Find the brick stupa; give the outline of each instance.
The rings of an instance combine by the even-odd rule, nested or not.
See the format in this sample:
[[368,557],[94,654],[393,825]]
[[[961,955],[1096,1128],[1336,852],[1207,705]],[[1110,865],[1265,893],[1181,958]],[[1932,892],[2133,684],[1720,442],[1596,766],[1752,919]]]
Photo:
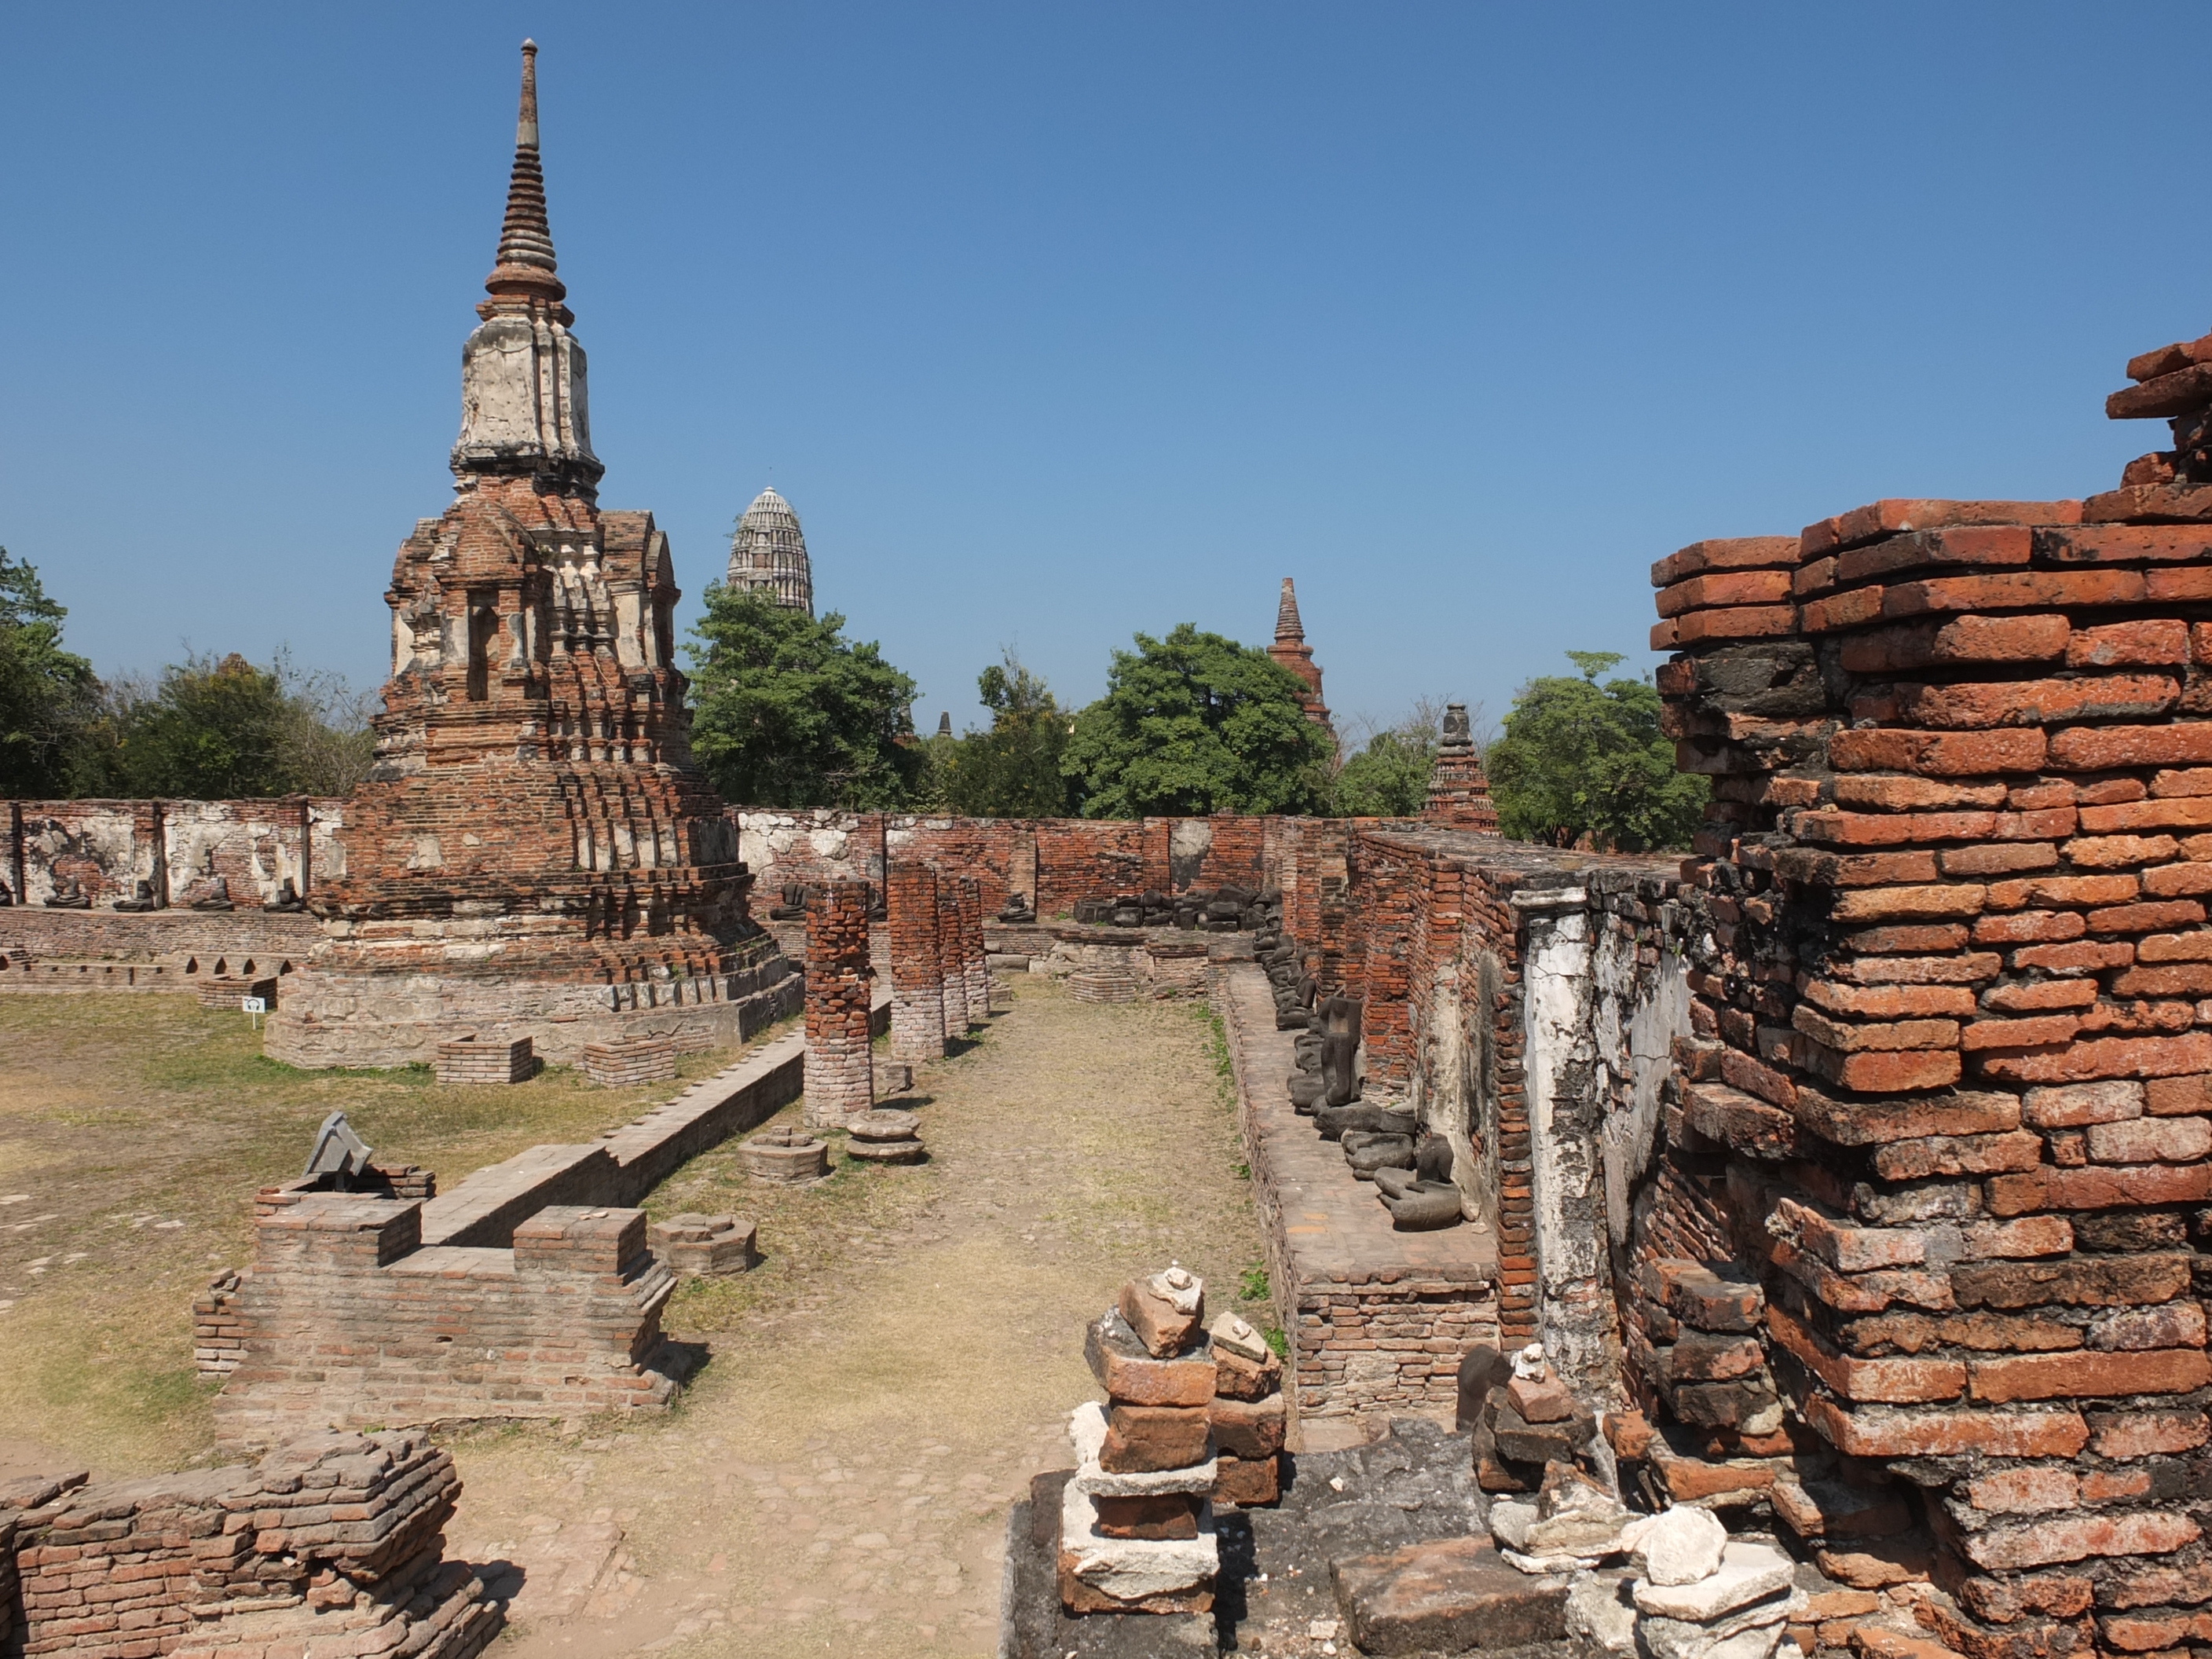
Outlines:
[[1304,636],[1292,579],[1286,577],[1281,582],[1275,638],[1266,652],[1272,659],[1297,675],[1309,688],[1302,701],[1306,716],[1334,736],[1333,724],[1322,695],[1322,673]]
[[526,42],[515,157],[496,264],[463,356],[463,422],[451,457],[458,497],[441,517],[422,520],[398,552],[391,591],[392,655],[371,778],[346,804],[343,870],[313,895],[325,934],[305,970],[288,978],[269,1029],[268,1052],[297,1066],[387,1066],[428,1059],[437,1040],[468,1031],[532,1037],[540,1056],[572,1060],[587,1043],[651,1032],[698,1048],[739,1037],[796,1005],[790,965],[746,911],[749,882],[730,819],[690,757],[684,678],[673,664],[675,586],[667,538],[647,513],[600,511],[587,420],[585,352],[574,337],[550,234],[538,137],[533,46]]

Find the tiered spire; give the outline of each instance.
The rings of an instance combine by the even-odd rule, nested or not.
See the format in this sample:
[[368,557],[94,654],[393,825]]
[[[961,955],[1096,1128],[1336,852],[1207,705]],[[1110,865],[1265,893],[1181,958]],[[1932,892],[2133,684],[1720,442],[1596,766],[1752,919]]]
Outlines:
[[1266,654],[1303,680],[1309,690],[1303,700],[1307,717],[1334,734],[1329,715],[1322,694],[1322,672],[1305,641],[1292,579],[1282,579],[1274,641]]
[[550,229],[540,151],[535,64],[538,49],[534,40],[526,40],[521,47],[523,60],[514,160],[495,266],[484,285],[495,301],[541,299],[556,306],[565,298],[566,288],[556,276],[557,262]]

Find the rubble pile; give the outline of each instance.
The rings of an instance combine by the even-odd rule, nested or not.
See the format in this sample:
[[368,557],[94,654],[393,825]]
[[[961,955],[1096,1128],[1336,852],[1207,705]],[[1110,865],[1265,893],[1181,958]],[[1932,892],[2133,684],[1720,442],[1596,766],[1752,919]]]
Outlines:
[[[1204,1286],[1196,1274],[1174,1266],[1123,1285],[1115,1306],[1086,1328],[1085,1356],[1109,1400],[1077,1407],[1070,1424],[1079,1467],[1063,1491],[1058,1561],[1060,1603],[1068,1613],[1194,1613],[1212,1608],[1219,1559],[1210,1498],[1220,1474],[1213,1442],[1218,1363],[1203,1322]],[[1262,1412],[1253,1412],[1237,1431],[1255,1449],[1264,1441]]]

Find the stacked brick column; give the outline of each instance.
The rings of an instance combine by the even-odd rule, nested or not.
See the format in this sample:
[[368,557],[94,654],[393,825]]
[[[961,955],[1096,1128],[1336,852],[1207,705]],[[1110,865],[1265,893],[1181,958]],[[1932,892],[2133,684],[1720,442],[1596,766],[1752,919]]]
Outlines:
[[982,927],[983,911],[981,883],[975,878],[961,878],[958,884],[958,913],[960,916],[962,961],[970,1024],[979,1024],[990,1011],[989,975]]
[[[1921,1613],[1948,1645],[1972,1656],[2173,1651],[2212,1634],[2205,1321],[2201,1304],[2212,1182],[2212,489],[2204,453],[2212,341],[2138,358],[2112,412],[2174,416],[2179,448],[2133,463],[2120,489],[2077,503],[1886,501],[1811,526],[1800,538],[1698,544],[1654,568],[1663,617],[1654,642],[1683,649],[1661,678],[1684,765],[1717,780],[1693,872],[1706,893],[1715,952],[1699,971],[1680,1102],[1650,1197],[1646,1232],[1729,1252],[1765,1291],[1765,1357],[1794,1418],[1860,1463],[1852,1495],[1778,1485],[1775,1511],[1816,1546],[1887,1467],[1895,1480],[1881,1538],[1820,1552],[1824,1566],[1864,1549],[1953,1591]],[[1672,1331],[1669,1309],[1643,1297],[1631,1316],[1631,1354]],[[1756,1453],[1766,1423],[1747,1421],[1707,1436]]]
[[866,884],[841,879],[811,890],[806,907],[804,1085],[806,1123],[817,1127],[840,1127],[853,1115],[870,1110],[873,1104],[869,1008],[872,971],[869,962]]
[[945,1034],[947,1042],[964,1037],[971,1024],[957,878],[939,872],[937,876],[936,894],[938,922],[937,939]]
[[943,1058],[946,1035],[945,988],[939,944],[939,884],[935,872],[924,864],[899,861],[892,863],[885,884],[892,992],[891,1053],[894,1060],[917,1065]]

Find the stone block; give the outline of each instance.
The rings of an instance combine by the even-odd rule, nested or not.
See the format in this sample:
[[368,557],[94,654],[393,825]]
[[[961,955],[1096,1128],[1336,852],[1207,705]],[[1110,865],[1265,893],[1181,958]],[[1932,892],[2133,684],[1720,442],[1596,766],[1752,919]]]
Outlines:
[[1284,1397],[1279,1392],[1255,1401],[1216,1398],[1209,1408],[1209,1417],[1219,1453],[1244,1461],[1271,1457],[1283,1449],[1287,1419]]
[[1136,1406],[1116,1403],[1109,1407],[1107,1432],[1099,1454],[1101,1468],[1109,1474],[1138,1474],[1182,1468],[1200,1462],[1209,1455],[1210,1412],[1203,1407]]
[[1187,1355],[1164,1359],[1152,1358],[1116,1310],[1092,1322],[1085,1330],[1085,1356],[1096,1378],[1115,1401],[1133,1405],[1199,1407],[1211,1403],[1216,1390],[1220,1354],[1200,1348]]
[[1114,1538],[1099,1530],[1094,1498],[1071,1481],[1063,1492],[1058,1565],[1062,1603],[1070,1612],[1203,1612],[1211,1606],[1220,1559],[1209,1507],[1200,1507],[1195,1535],[1188,1540]]
[[1394,1656],[1522,1647],[1565,1638],[1565,1579],[1526,1575],[1513,1568],[1486,1540],[1461,1537],[1413,1545],[1389,1553],[1341,1559],[1331,1563],[1332,1585],[1354,1644],[1365,1655]]
[[1188,1347],[1204,1316],[1203,1285],[1198,1277],[1178,1266],[1125,1284],[1119,1293],[1117,1310],[1134,1336],[1152,1358],[1167,1358]]
[[1281,1495],[1280,1458],[1279,1455],[1254,1459],[1222,1455],[1217,1459],[1212,1498],[1218,1504],[1229,1504],[1242,1507],[1260,1507],[1278,1503]]

